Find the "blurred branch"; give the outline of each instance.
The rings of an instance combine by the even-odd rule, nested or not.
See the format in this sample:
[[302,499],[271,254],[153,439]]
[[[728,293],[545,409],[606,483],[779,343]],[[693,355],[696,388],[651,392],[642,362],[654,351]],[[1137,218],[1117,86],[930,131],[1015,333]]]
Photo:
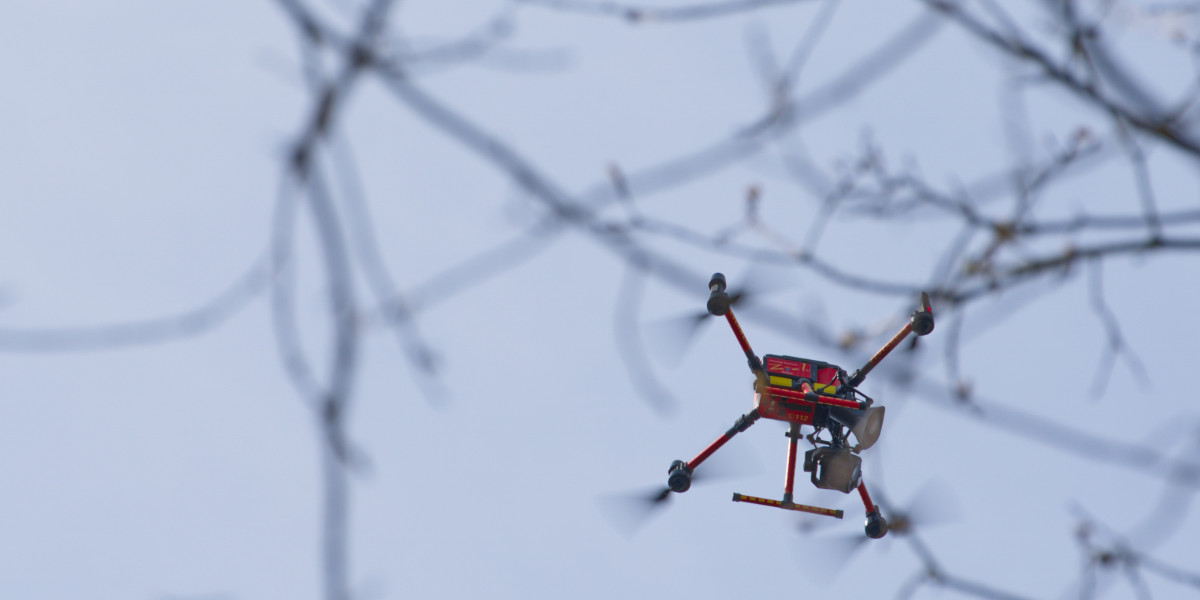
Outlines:
[[1139,566],[1146,570],[1173,581],[1199,589],[1200,589],[1200,574],[1171,565],[1150,556],[1142,555],[1137,558],[1137,562]]
[[637,320],[638,312],[645,285],[646,275],[636,267],[628,266],[617,293],[616,308],[614,312],[614,330],[619,356],[632,382],[645,401],[660,414],[671,414],[676,408],[676,401],[673,394],[661,383],[655,375],[641,339]]
[[199,306],[181,313],[157,318],[94,326],[28,329],[0,328],[0,352],[43,353],[91,351],[170,342],[204,334],[220,327],[266,290],[274,276],[275,268],[269,258],[260,258],[229,287]]
[[725,240],[719,236],[708,236],[672,222],[644,218],[625,226],[633,230],[666,237],[700,248],[720,252],[750,260],[772,264],[804,266],[833,282],[857,290],[889,295],[915,296],[922,291],[921,286],[873,279],[848,272],[805,252],[793,249],[773,250]]
[[1032,258],[1015,263],[1006,268],[1000,268],[995,282],[987,285],[987,290],[980,289],[968,290],[958,295],[959,298],[967,298],[1019,282],[1024,279],[1049,272],[1060,272],[1079,262],[1122,255],[1135,255],[1153,251],[1164,251],[1168,250],[1185,251],[1200,250],[1200,238],[1182,237],[1151,238],[1128,240],[1074,247],[1070,246],[1058,253]]
[[[1122,439],[1100,436],[1053,420],[1041,414],[1033,413],[982,398],[975,393],[963,393],[958,381],[943,385],[915,372],[905,372],[904,379],[913,395],[939,408],[950,410],[961,416],[975,420],[985,425],[1093,462],[1109,464],[1145,475],[1152,475],[1170,483],[1189,489],[1200,489],[1200,454],[1178,458],[1152,446],[1127,442]],[[852,362],[861,362],[863,357],[855,353],[849,353],[835,342],[837,336],[826,335],[813,338],[832,351],[839,353]],[[883,363],[875,370],[877,374],[896,373],[901,368],[894,363]],[[1155,440],[1159,446],[1165,441],[1160,438]]]
[[1105,302],[1102,275],[1102,263],[1094,261],[1089,264],[1089,298],[1093,310],[1101,320],[1106,332],[1108,343],[1103,352],[1093,381],[1092,392],[1094,396],[1102,395],[1111,374],[1112,366],[1117,356],[1124,356],[1127,364],[1137,380],[1147,386],[1151,385],[1153,381],[1134,352],[1129,349],[1120,328],[1119,321]]
[[[898,587],[895,597],[899,599],[913,598],[922,587],[929,586],[953,590],[965,595],[990,600],[1027,600],[1025,597],[981,583],[973,579],[948,573],[936,558],[934,551],[917,535],[917,530],[936,524],[933,520],[947,518],[945,511],[956,512],[947,506],[947,491],[939,486],[926,485],[904,509],[888,501],[884,488],[877,480],[873,486],[874,494],[891,527],[885,539],[899,538],[920,564],[919,570]],[[851,541],[851,545],[831,551],[840,567],[851,558],[837,554],[858,551],[870,539],[860,534]]]
[[[1200,143],[1193,139],[1190,132],[1169,116],[1156,115],[1147,105],[1154,103],[1146,98],[1140,112],[1123,104],[1103,91],[1093,82],[1083,80],[1071,72],[1069,68],[1059,64],[1044,52],[1017,35],[1002,33],[989,27],[980,20],[964,11],[961,5],[953,0],[921,0],[929,7],[957,23],[964,29],[992,47],[1038,67],[1042,74],[1082,100],[1139,130],[1163,141],[1194,158],[1200,158]],[[1091,55],[1096,55],[1096,49],[1092,47]]]
[[[327,382],[319,389],[318,425],[324,441],[321,465],[323,483],[322,552],[324,591],[327,600],[347,600],[351,598],[349,579],[349,485],[347,469],[351,461],[346,422],[357,365],[359,340],[351,261],[337,209],[315,156],[319,145],[326,142],[333,131],[335,116],[368,62],[369,54],[365,49],[373,44],[384,28],[392,3],[388,0],[375,0],[363,10],[356,42],[343,57],[343,63],[337,73],[328,79],[314,81],[313,102],[307,121],[292,147],[288,168],[291,178],[303,189],[316,231],[326,277],[331,311],[333,345]],[[318,46],[320,40],[312,35],[308,26],[313,20],[297,1],[281,0],[287,12],[305,34],[301,39],[302,46]],[[390,278],[372,270],[372,280],[379,294],[390,293]],[[309,381],[293,379],[301,393],[311,393]],[[304,356],[298,346],[284,351],[284,355]],[[310,73],[319,74],[320,64],[309,65]],[[371,246],[364,249],[370,260]],[[290,340],[281,340],[281,345],[288,346]],[[304,54],[311,58],[315,51]]]
[[942,587],[967,595],[988,600],[1027,600],[1027,597],[1016,595],[970,580],[951,575],[940,575],[933,581]]
[[381,63],[371,64],[391,91],[411,109],[448,136],[454,139],[509,176],[517,186],[542,203],[554,218],[587,234],[627,263],[654,273],[660,280],[685,289],[695,289],[702,276],[640,245],[626,232],[597,220],[594,213],[504,141],[425,92],[406,76],[405,72],[396,65]]
[[[318,404],[323,445],[325,596],[330,600],[348,600],[349,451],[346,420],[358,356],[358,334],[366,324],[389,327],[419,373],[436,376],[432,353],[416,328],[416,312],[545,250],[562,231],[580,231],[613,255],[626,268],[614,314],[614,334],[631,381],[659,409],[669,407],[638,338],[636,315],[644,285],[650,278],[688,290],[701,289],[702,276],[643,242],[650,235],[760,263],[796,265],[852,290],[910,298],[929,288],[942,314],[954,316],[947,354],[951,385],[925,384],[934,402],[992,426],[1087,459],[1150,473],[1189,489],[1200,486],[1200,463],[1146,446],[1112,440],[996,403],[980,401],[962,379],[958,357],[964,306],[1030,281],[1062,279],[1084,265],[1092,269],[1091,305],[1106,329],[1111,355],[1127,351],[1119,324],[1104,300],[1100,261],[1115,257],[1200,249],[1200,238],[1178,230],[1179,225],[1200,222],[1200,210],[1159,211],[1142,142],[1160,139],[1194,160],[1200,152],[1181,111],[1169,115],[1093,36],[1065,2],[1062,24],[1091,71],[1083,76],[1071,62],[1061,63],[1031,43],[997,3],[983,3],[999,26],[995,28],[950,0],[924,0],[928,10],[826,84],[803,96],[793,97],[799,73],[838,4],[826,2],[784,64],[762,69],[774,78],[770,106],[739,132],[649,168],[628,171],[615,166],[583,193],[573,193],[499,135],[420,86],[413,75],[421,62],[478,60],[511,33],[512,11],[458,40],[414,52],[399,39],[400,49],[386,47],[385,17],[391,2],[377,0],[365,10],[358,32],[347,36],[315,18],[299,0],[278,0],[299,32],[313,95],[311,110],[293,146],[274,231],[276,269],[288,265],[295,222],[293,195],[302,193],[314,221],[329,291],[334,342],[327,383],[318,382],[300,345],[292,306],[291,269],[273,279],[279,351],[299,392]],[[842,178],[826,178],[815,165],[795,161],[793,175],[823,188],[823,209],[799,245],[760,218],[758,189],[748,196],[743,220],[715,235],[700,234],[683,223],[649,218],[634,201],[693,181],[752,156],[863,91],[920,49],[939,29],[940,15],[1019,63],[1034,66],[1042,76],[1112,118],[1118,129],[1118,144],[1095,144],[1086,129],[1044,161],[1019,160],[990,191],[989,200],[1014,198],[1005,219],[971,190],[943,193],[917,175],[887,173],[879,150],[871,146]],[[349,149],[330,142],[353,86],[365,75],[376,77],[407,109],[505,175],[547,211],[538,222],[514,240],[443,273],[416,291],[402,295],[382,257]],[[816,253],[821,236],[848,207],[885,221],[927,213],[961,226],[940,255],[929,285],[885,280],[844,269]],[[1075,219],[1039,221],[1034,215],[1044,192],[1072,170],[1122,152],[1132,168],[1142,214],[1082,216]],[[799,3],[804,0],[721,1],[664,8],[591,0],[514,0],[516,5],[618,18],[634,23],[692,21]],[[930,547],[911,534],[907,544],[925,568],[900,591],[911,596],[924,584],[983,598],[1018,598],[1010,593],[942,572]],[[361,267],[377,307],[364,312],[355,305],[353,266]],[[1028,115],[1013,113],[1012,146],[1025,149],[1030,136]],[[783,335],[810,332],[791,313],[768,313]],[[1149,594],[1140,572],[1147,561],[1122,559],[1131,585],[1140,594]],[[343,62],[335,75],[324,77],[318,58],[331,48]],[[328,188],[321,160],[329,151],[340,186],[337,198]],[[1070,234],[1102,230],[1122,232],[1120,239],[1064,240]],[[603,209],[614,202],[623,203],[625,219],[605,220]],[[757,245],[735,240],[745,232],[758,236]],[[1187,583],[1195,576],[1161,564],[1159,572],[1184,573]],[[1068,242],[1062,251],[1048,250],[1056,242]]]
[[[746,131],[696,150],[635,171],[618,169],[619,182],[615,185],[611,171],[605,179],[592,185],[579,196],[579,203],[597,210],[615,201],[629,202],[635,196],[647,196],[680,186],[713,173],[759,151],[763,145],[782,131],[776,127],[764,127],[761,119],[758,125],[752,126],[760,135],[750,137]],[[920,15],[889,39],[830,82],[797,100],[793,108],[800,107],[803,118],[789,121],[789,127],[816,117],[866,90],[871,82],[895,68],[933,38],[939,24],[938,20],[927,15]],[[408,310],[419,311],[438,300],[463,291],[503,269],[508,269],[537,256],[552,244],[558,235],[570,229],[556,212],[497,248],[491,248],[437,276],[410,294]],[[385,79],[407,80],[409,76],[401,67],[382,57],[372,57],[372,65],[386,74]],[[875,282],[857,281],[827,264],[813,260],[812,267],[832,277],[846,279],[851,284],[871,285]],[[373,323],[381,317],[380,311],[389,309],[386,304],[366,314],[367,321]],[[793,257],[777,256],[775,262],[793,262]],[[742,254],[764,255],[760,250],[746,249]],[[915,288],[906,286],[899,293],[911,294]],[[482,147],[487,147],[487,141],[475,136]],[[500,163],[511,163],[511,154]]]
[[1098,573],[1118,571],[1128,579],[1130,584],[1141,597],[1149,597],[1149,589],[1141,574],[1143,570],[1182,585],[1200,589],[1200,574],[1169,564],[1135,548],[1122,536],[1100,522],[1080,508],[1075,507],[1079,522],[1076,528],[1075,537],[1084,556],[1084,571],[1080,586],[1085,597],[1099,596]]
[[1051,420],[1039,414],[1031,413],[993,402],[987,402],[975,395],[963,400],[952,390],[947,390],[936,384],[922,383],[920,397],[938,407],[951,410],[987,425],[1091,461],[1110,464],[1144,474],[1150,474],[1183,486],[1200,487],[1200,461],[1173,458],[1158,449],[1092,434]]
[[321,386],[302,348],[295,311],[295,292],[294,239],[297,203],[294,197],[291,178],[289,173],[281,184],[273,221],[272,244],[273,256],[278,274],[272,281],[271,292],[271,317],[276,348],[288,378],[298,393],[311,407],[316,408],[321,398]]
[[514,27],[514,19],[513,10],[506,8],[479,27],[455,39],[430,43],[415,44],[412,40],[401,37],[394,37],[384,40],[397,47],[392,52],[380,51],[387,61],[405,65],[422,64],[451,64],[477,60],[494,50],[503,42],[511,37]]
[[[520,232],[509,239],[468,258],[434,275],[423,283],[413,286],[405,297],[404,310],[411,314],[427,310],[439,303],[476,287],[508,270],[512,269],[541,254],[555,241],[554,235],[565,227],[556,221],[542,221]],[[387,321],[386,313],[396,309],[388,302],[364,312],[360,323],[365,327],[374,327]]]
[[940,19],[930,13],[921,13],[908,22],[893,35],[883,40],[864,56],[851,64],[830,80],[806,94],[779,106],[774,106],[761,118],[743,128],[742,136],[751,136],[759,134],[766,130],[775,130],[777,136],[791,131],[800,124],[814,120],[832,110],[842,107],[849,101],[880,81],[882,77],[896,69],[937,37],[942,24]]
[[[641,169],[620,171],[620,186],[614,186],[611,175],[591,186],[580,195],[579,203],[596,210],[616,201],[627,201],[634,196],[643,197],[677,187],[714,173],[759,151],[764,144],[783,132],[782,128],[768,125],[775,117],[766,116],[736,135],[701,148]],[[786,123],[789,127],[817,117],[864,91],[880,77],[898,66],[932,39],[940,24],[938,19],[923,13],[831,81],[795,101],[789,110],[795,116]],[[500,252],[490,249],[426,284],[426,293],[414,293],[410,310],[418,310],[433,298],[463,290],[477,277],[486,277],[494,269],[505,269],[537,256],[554,241],[555,236],[569,230],[555,213],[531,228],[535,236],[518,236]],[[410,74],[383,57],[374,56],[371,61],[374,67],[384,72],[387,79],[407,80]],[[817,269],[829,266],[817,263]]]
[[795,4],[812,0],[737,0],[721,1],[667,8],[654,8],[613,2],[584,0],[512,0],[519,4],[563,11],[619,18],[635,24],[654,23],[674,23],[724,17],[740,13],[748,12],[770,7]]
[[[429,399],[445,402],[448,393],[438,384],[438,367],[433,349],[421,334],[408,303],[396,284],[379,247],[369,206],[363,194],[351,146],[343,136],[336,136],[330,150],[341,187],[342,208],[346,215],[349,238],[357,258],[357,263],[361,265],[368,285],[382,309],[378,314],[393,333],[398,346],[407,358]],[[361,320],[356,317],[356,326],[360,326]]]

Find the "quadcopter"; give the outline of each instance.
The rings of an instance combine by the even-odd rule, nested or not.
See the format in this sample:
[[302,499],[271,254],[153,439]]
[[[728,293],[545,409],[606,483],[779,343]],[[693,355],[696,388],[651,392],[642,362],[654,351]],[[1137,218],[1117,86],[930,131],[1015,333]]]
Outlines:
[[[850,374],[836,365],[821,361],[781,355],[766,355],[761,359],[753,352],[731,308],[734,301],[727,292],[724,274],[715,273],[709,283],[710,295],[706,308],[711,315],[725,317],[744,353],[754,377],[754,409],[738,418],[732,427],[689,461],[675,460],[668,469],[668,491],[682,493],[691,487],[693,473],[706,460],[737,434],[745,431],[762,417],[788,423],[789,448],[784,492],[781,501],[733,493],[733,501],[833,517],[841,520],[845,511],[798,504],[793,501],[793,489],[802,425],[815,429],[804,438],[814,446],[804,453],[802,468],[816,488],[834,490],[847,494],[856,489],[861,497],[866,512],[865,531],[868,537],[878,539],[888,532],[888,523],[872,500],[862,479],[860,452],[873,446],[881,434],[885,406],[873,406],[874,401],[857,389],[869,372],[910,334],[928,335],[935,327],[928,295],[922,292],[920,308],[912,313],[907,323],[861,368]],[[855,443],[851,446],[849,438],[852,433]]]

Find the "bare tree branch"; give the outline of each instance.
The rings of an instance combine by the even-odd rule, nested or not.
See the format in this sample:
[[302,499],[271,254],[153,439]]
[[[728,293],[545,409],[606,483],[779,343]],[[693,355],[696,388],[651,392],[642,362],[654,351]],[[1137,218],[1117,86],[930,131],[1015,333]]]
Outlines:
[[1170,119],[1146,110],[1146,106],[1156,104],[1145,98],[1138,112],[1104,93],[1093,83],[1082,80],[1067,68],[1057,63],[1041,50],[1014,36],[1004,34],[990,28],[978,19],[966,13],[958,3],[951,0],[921,0],[930,8],[946,16],[980,39],[993,47],[1039,67],[1043,74],[1083,100],[1140,130],[1163,141],[1194,158],[1200,157],[1200,144],[1192,137],[1192,133]]
[[797,4],[811,0],[735,0],[721,1],[667,8],[653,8],[614,2],[590,0],[513,0],[520,4],[571,12],[618,18],[635,24],[684,22],[723,17],[775,6]]
[[263,293],[273,278],[275,269],[270,260],[261,257],[229,287],[201,305],[178,314],[150,319],[94,326],[35,329],[0,328],[0,352],[51,353],[93,351],[170,342],[205,334],[223,325]]

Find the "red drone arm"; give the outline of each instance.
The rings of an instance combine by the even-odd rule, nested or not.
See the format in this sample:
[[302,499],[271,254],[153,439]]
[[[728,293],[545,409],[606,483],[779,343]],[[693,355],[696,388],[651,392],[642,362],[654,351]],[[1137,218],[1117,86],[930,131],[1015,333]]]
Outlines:
[[852,374],[848,383],[852,387],[858,386],[865,378],[868,373],[876,366],[898,345],[911,333],[915,333],[919,336],[925,336],[934,329],[934,320],[929,298],[927,293],[921,292],[921,307],[912,313],[909,320],[899,332],[895,335],[877,352],[871,358],[864,366]]
[[723,274],[715,272],[709,282],[710,296],[707,305],[708,312],[715,316],[724,316],[746,356],[751,370],[757,375],[763,372],[762,362],[751,348],[738,322],[731,309],[733,300],[726,292],[726,280]]

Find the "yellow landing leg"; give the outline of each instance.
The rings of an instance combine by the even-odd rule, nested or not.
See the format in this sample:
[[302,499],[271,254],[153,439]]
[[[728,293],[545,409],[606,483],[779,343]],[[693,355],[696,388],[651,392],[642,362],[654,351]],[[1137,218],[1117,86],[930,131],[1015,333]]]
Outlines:
[[767,499],[734,493],[732,499],[736,502],[746,502],[759,505],[775,507],[790,510],[834,517],[839,519],[843,518],[844,511],[806,505],[792,503],[790,502],[786,503],[776,500]]

